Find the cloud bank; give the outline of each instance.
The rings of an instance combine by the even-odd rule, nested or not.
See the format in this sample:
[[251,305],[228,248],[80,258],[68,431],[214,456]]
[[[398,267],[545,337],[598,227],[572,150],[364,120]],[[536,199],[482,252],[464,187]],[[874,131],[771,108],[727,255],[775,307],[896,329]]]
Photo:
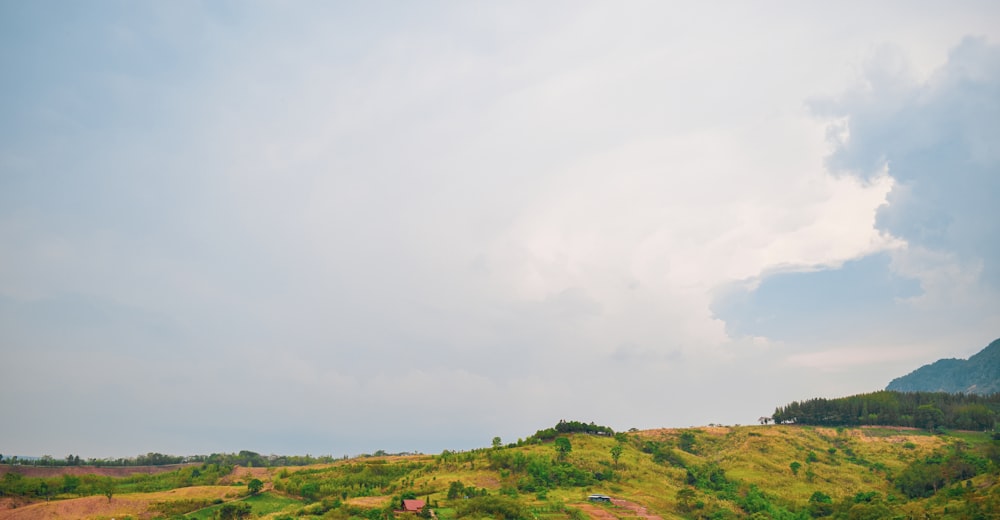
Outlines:
[[181,4],[71,6],[37,3],[2,7],[2,64],[10,74],[0,112],[0,341],[6,373],[0,389],[3,453],[94,456],[225,451],[330,454],[479,447],[497,434],[509,441],[566,418],[626,428],[749,422],[792,399],[873,390],[924,360],[984,346],[997,331],[996,219],[987,197],[997,192],[996,9],[973,3],[939,12],[912,10],[906,4],[878,6],[901,22],[889,30],[852,8],[822,14],[794,5],[713,8],[646,5],[627,10],[600,4],[472,6],[380,6]]

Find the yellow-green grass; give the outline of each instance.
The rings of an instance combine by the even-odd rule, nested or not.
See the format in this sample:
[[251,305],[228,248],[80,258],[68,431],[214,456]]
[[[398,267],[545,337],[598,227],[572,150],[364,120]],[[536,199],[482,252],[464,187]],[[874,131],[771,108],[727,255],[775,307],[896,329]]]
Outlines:
[[[753,484],[769,496],[772,503],[793,510],[805,508],[814,492],[822,492],[838,503],[860,492],[874,491],[885,497],[895,495],[894,511],[915,511],[943,514],[945,508],[962,506],[963,497],[905,500],[888,478],[905,470],[911,464],[959,443],[974,448],[992,442],[986,433],[955,432],[934,436],[918,430],[887,428],[827,428],[790,425],[650,430],[626,434],[618,463],[612,462],[611,449],[622,440],[607,436],[570,434],[572,449],[565,461],[590,474],[613,472],[611,480],[597,480],[585,487],[563,487],[537,492],[514,491],[525,474],[492,467],[490,448],[455,454],[361,458],[302,468],[237,469],[231,480],[243,483],[250,477],[261,478],[267,487],[301,471],[316,471],[310,477],[325,481],[336,478],[341,466],[363,464],[381,465],[416,464],[420,467],[395,480],[377,496],[349,498],[345,503],[366,509],[385,508],[393,497],[414,492],[418,498],[430,500],[440,520],[454,520],[461,499],[447,499],[450,482],[461,481],[465,487],[484,488],[492,495],[510,492],[540,520],[574,520],[582,515],[576,509],[601,512],[584,505],[588,494],[602,493],[641,505],[665,519],[692,516],[681,509],[677,499],[679,490],[690,490],[705,514],[723,508],[743,516],[733,501],[724,499],[714,492],[695,488],[687,483],[688,469],[668,462],[656,462],[652,454],[641,451],[645,441],[653,441],[690,469],[717,465],[742,494]],[[267,491],[259,496],[246,499],[262,519],[311,511],[302,500]],[[500,449],[503,453],[554,458],[558,457],[552,441]],[[1000,494],[997,475],[982,475],[971,480],[973,486],[983,494]],[[247,492],[245,485],[217,487],[216,496],[235,501]],[[170,494],[138,493],[127,496],[142,496],[148,512],[155,501],[170,500]],[[611,506],[600,509],[622,520],[637,518],[631,510]],[[209,518],[212,508],[189,514],[187,518]],[[694,441],[689,452],[681,450],[682,435]],[[139,505],[127,513],[141,517],[144,512]],[[190,499],[179,490],[174,490],[177,500]],[[794,461],[800,465],[796,475],[790,466]],[[302,518],[317,518],[306,513]]]
[[[292,514],[297,510],[303,507],[304,503],[300,500],[272,493],[265,492],[254,496],[246,497],[240,501],[251,505],[253,518],[271,518],[283,514]],[[183,518],[205,520],[211,519],[217,510],[221,508],[223,504],[218,504],[193,512],[186,514]]]

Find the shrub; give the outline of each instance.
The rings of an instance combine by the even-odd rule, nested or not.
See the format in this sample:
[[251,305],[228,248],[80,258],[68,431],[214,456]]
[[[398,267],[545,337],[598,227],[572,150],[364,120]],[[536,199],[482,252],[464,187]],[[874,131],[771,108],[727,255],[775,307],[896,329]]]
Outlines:
[[532,515],[528,509],[517,501],[509,497],[496,495],[477,497],[463,501],[456,506],[456,514],[458,518],[472,516],[476,518],[491,517],[501,520],[532,520]]

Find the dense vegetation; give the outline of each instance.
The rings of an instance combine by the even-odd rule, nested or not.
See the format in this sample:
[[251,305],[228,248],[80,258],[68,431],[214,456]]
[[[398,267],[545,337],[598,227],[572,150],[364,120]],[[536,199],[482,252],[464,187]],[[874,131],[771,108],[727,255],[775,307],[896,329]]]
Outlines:
[[569,421],[561,420],[554,427],[540,430],[530,437],[528,441],[546,441],[555,439],[559,434],[576,433],[583,433],[595,435],[606,435],[611,436],[615,434],[614,430],[606,426],[597,425],[593,422],[589,423],[590,424],[577,421]]
[[987,395],[935,393],[904,393],[888,391],[870,393],[834,399],[817,398],[802,402],[796,402],[777,408],[772,417],[776,424],[791,423],[812,425],[839,426],[879,425],[923,428],[931,430],[939,428],[984,431],[993,429],[1000,414],[1000,394]]

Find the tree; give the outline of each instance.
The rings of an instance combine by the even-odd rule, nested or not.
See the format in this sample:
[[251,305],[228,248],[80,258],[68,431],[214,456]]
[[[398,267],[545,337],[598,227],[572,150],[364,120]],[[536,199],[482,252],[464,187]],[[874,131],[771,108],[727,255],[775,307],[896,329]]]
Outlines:
[[817,491],[810,497],[808,509],[812,517],[819,517],[828,516],[833,513],[833,502],[831,497],[820,491]]
[[254,479],[250,480],[248,484],[248,491],[250,495],[256,495],[260,493],[263,487],[263,482],[255,477]]
[[464,484],[460,481],[452,481],[449,485],[447,496],[448,499],[455,499],[463,496],[465,488]]
[[801,463],[798,462],[798,461],[794,461],[790,464],[790,468],[793,474],[797,476],[798,472],[801,467]]
[[74,493],[80,485],[81,481],[80,477],[68,474],[64,474],[62,477],[62,481],[61,493]]
[[566,437],[559,437],[555,440],[554,444],[557,454],[559,460],[565,460],[566,456],[572,451],[572,446],[570,440]]
[[309,501],[315,501],[318,497],[320,489],[318,483],[314,482],[308,482],[301,487],[300,493],[303,497]]
[[249,518],[252,511],[250,504],[244,503],[227,503],[222,505],[218,511],[218,518],[221,520],[239,520]]
[[681,488],[676,494],[676,498],[680,509],[684,512],[690,512],[696,495],[695,491],[689,488]]
[[694,454],[695,452],[694,446],[696,441],[695,437],[693,433],[689,431],[684,431],[686,432],[681,433],[679,440],[679,445],[680,449],[686,452]]
[[502,442],[501,437],[497,436],[492,439],[492,446],[494,449],[498,449],[502,447]]
[[610,453],[615,464],[617,465],[620,457],[623,451],[623,446],[619,443],[614,446],[610,449]]
[[107,497],[109,504],[112,500],[112,497],[115,491],[115,484],[111,477],[107,477],[104,482],[102,488],[103,494]]
[[914,421],[916,426],[932,430],[943,423],[944,417],[944,412],[932,404],[928,404],[924,405],[918,406],[914,415]]

